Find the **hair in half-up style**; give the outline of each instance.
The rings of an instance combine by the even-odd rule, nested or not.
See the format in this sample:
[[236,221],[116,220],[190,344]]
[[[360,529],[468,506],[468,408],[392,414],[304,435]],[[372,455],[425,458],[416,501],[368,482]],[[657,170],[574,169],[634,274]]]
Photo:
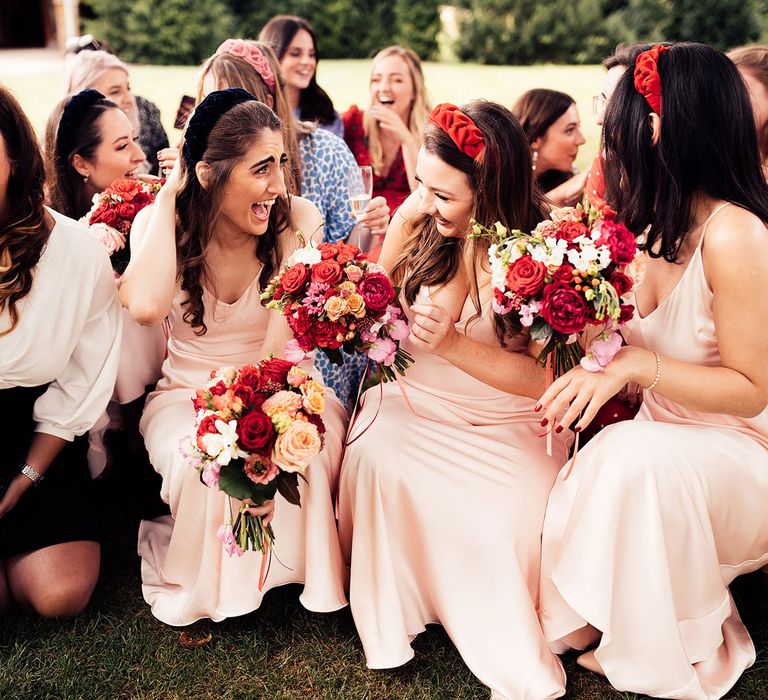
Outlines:
[[3,141],[10,169],[7,190],[0,194],[4,204],[3,213],[0,217],[0,314],[7,309],[10,317],[10,328],[0,328],[0,336],[6,335],[15,329],[19,321],[17,305],[31,290],[34,272],[50,234],[45,218],[44,197],[44,184],[45,178],[43,161],[33,128],[18,103],[8,90],[0,85],[0,137]]
[[[546,215],[541,196],[533,181],[531,153],[526,136],[513,114],[503,106],[484,100],[477,100],[459,108],[482,133],[486,145],[474,159],[464,152],[443,128],[430,120],[423,128],[422,146],[448,165],[464,173],[474,194],[473,218],[487,227],[498,221],[509,229],[532,230]],[[475,310],[474,320],[479,319],[482,312],[476,270],[478,263],[487,268],[487,253],[490,243],[487,238],[444,237],[439,232],[432,216],[418,215],[406,223],[407,237],[402,251],[392,269],[393,282],[402,286],[404,297],[409,304],[414,303],[420,286],[442,286],[451,281],[463,264],[469,282],[470,294]],[[513,330],[505,326],[505,317],[494,315],[497,336],[501,344]]]
[[72,159],[77,154],[88,161],[93,160],[96,151],[102,142],[101,119],[104,113],[112,109],[119,110],[119,106],[94,90],[89,89],[63,99],[54,110],[47,123],[45,141],[45,165],[47,176],[48,201],[53,210],[77,220],[88,212],[92,203],[86,193],[83,178],[73,166]]
[[702,44],[677,43],[658,56],[657,68],[661,86],[660,138],[654,147],[649,119],[651,108],[648,101],[635,87],[634,71],[630,70],[622,77],[608,105],[604,125],[606,200],[629,229],[637,235],[648,229],[642,244],[651,257],[662,257],[669,262],[677,262],[681,246],[693,225],[695,197],[701,194],[733,203],[750,211],[768,224],[768,188],[762,172],[752,109],[747,89],[736,67],[722,52]]
[[[204,253],[212,238],[216,222],[221,212],[222,197],[233,169],[246,155],[265,130],[282,133],[283,125],[271,109],[243,90],[226,90],[211,93],[197,108],[196,113],[206,112],[202,122],[193,115],[188,124],[181,162],[181,184],[177,199],[177,223],[176,234],[178,271],[182,287],[188,294],[188,299],[181,304],[185,307],[183,320],[191,325],[197,335],[204,335],[207,330],[204,320],[203,287],[207,287],[215,293],[215,286],[207,268]],[[258,280],[260,289],[264,289],[277,270],[279,263],[277,245],[279,233],[291,225],[289,197],[278,197],[272,209],[267,231],[258,238],[255,254],[263,266]],[[247,98],[230,106],[224,104],[220,110],[216,104],[217,97],[234,92],[245,94]],[[199,181],[194,168],[199,160],[211,166],[206,188]]]

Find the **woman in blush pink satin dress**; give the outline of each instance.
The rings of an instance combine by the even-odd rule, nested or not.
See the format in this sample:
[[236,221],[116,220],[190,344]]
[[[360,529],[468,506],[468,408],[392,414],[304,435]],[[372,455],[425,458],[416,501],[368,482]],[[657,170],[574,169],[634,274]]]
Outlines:
[[433,111],[418,158],[417,172],[422,184],[393,219],[381,260],[392,271],[394,283],[403,284],[402,299],[412,333],[402,344],[416,359],[402,380],[403,392],[394,382],[368,390],[342,464],[339,511],[340,538],[351,568],[350,602],[369,668],[391,668],[407,663],[414,655],[410,641],[430,623],[441,623],[472,672],[500,698],[539,700],[563,695],[565,678],[561,665],[545,643],[537,617],[541,527],[547,496],[566,450],[566,432],[554,436],[552,456],[548,456],[534,399],[546,384],[544,370],[527,351],[528,337],[502,327],[503,318],[493,315],[486,239],[467,239],[471,218],[530,230],[545,215],[531,180],[531,155],[523,132],[512,113],[498,105],[478,100],[462,108],[441,105]]
[[301,601],[310,611],[325,612],[345,607],[346,570],[340,549],[333,508],[345,423],[345,411],[332,394],[327,397],[325,447],[311,462],[306,483],[301,482],[302,504],[300,509],[279,497],[250,512],[272,518],[276,536],[274,555],[264,589],[258,590],[261,555],[249,551],[239,557],[228,556],[216,533],[238,507],[224,493],[201,484],[197,471],[184,461],[179,442],[194,431],[195,414],[191,399],[215,367],[259,362],[270,352],[280,357],[291,334],[282,315],[270,313],[261,305],[259,293],[297,244],[296,230],[317,231],[322,223],[314,205],[298,197],[287,198],[284,173],[288,161],[282,137],[282,124],[271,110],[242,89],[213,92],[198,107],[187,128],[183,153],[147,217],[142,211],[132,233],[138,246],[122,279],[121,298],[137,321],[155,325],[168,317],[170,331],[168,355],[156,391],[149,395],[141,424],[151,462],[162,478],[162,497],[170,506],[171,516],[141,523],[138,546],[142,561],[143,593],[155,616],[169,625],[185,625],[205,617],[216,621],[257,610],[267,589],[288,583],[304,583]]
[[[599,406],[629,382],[646,388],[643,405],[635,420],[608,426],[579,453],[570,477],[560,476],[551,494],[544,526],[541,617],[546,636],[553,644],[583,648],[598,641],[597,648],[580,657],[581,665],[606,675],[615,688],[658,697],[709,700],[723,697],[755,659],[755,650],[727,587],[738,575],[759,569],[768,561],[768,369],[764,355],[768,339],[768,300],[762,288],[768,273],[768,189],[762,177],[748,94],[735,67],[722,53],[700,44],[678,44],[645,52],[621,80],[608,108],[605,124],[607,200],[632,231],[648,230],[643,240],[647,268],[635,295],[636,317],[623,329],[628,344],[602,373],[590,373],[578,367],[555,382],[541,398],[542,414],[555,425],[585,427]],[[623,189],[629,172],[633,189]]]

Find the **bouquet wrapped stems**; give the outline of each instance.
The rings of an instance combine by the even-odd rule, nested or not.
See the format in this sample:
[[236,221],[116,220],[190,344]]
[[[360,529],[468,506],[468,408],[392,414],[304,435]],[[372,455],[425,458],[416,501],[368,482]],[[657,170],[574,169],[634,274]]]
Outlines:
[[271,523],[265,527],[262,516],[255,516],[248,513],[249,504],[242,503],[233,524],[233,529],[239,548],[244,551],[258,551],[265,554],[273,548],[275,538]]

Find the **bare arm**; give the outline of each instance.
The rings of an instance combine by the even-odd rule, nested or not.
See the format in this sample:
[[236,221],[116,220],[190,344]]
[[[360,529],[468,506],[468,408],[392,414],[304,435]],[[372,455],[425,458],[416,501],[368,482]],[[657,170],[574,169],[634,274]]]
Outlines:
[[176,198],[179,182],[179,169],[178,161],[167,182],[157,195],[154,205],[140,212],[134,222],[131,237],[137,245],[132,248],[131,261],[121,279],[120,300],[135,321],[143,325],[154,326],[160,325],[169,313],[173,299],[177,277],[175,232],[176,222]]
[[[761,290],[763,280],[768,276],[768,230],[757,218],[741,209],[730,207],[712,221],[702,251],[706,276],[714,296],[713,312],[721,365],[713,367],[662,357],[660,379],[654,388],[655,392],[691,410],[745,417],[758,415],[768,405],[768,366],[764,358],[764,350],[768,342],[768,298],[754,290]],[[556,381],[541,398],[548,422],[565,413],[558,423],[567,425],[586,409],[576,426],[581,428],[587,425],[598,408],[629,380],[646,387],[654,381],[657,369],[655,353],[638,347],[625,347],[601,373],[592,373],[576,368]]]

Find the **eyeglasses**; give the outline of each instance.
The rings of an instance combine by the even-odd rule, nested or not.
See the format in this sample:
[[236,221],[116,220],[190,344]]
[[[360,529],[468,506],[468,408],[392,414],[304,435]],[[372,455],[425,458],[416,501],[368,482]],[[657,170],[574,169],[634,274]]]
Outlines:
[[97,40],[90,34],[85,34],[87,35],[70,37],[66,42],[65,47],[66,51],[72,53],[78,53],[84,50],[100,50],[104,49],[105,45]]
[[593,115],[595,119],[599,118],[604,111],[607,103],[607,99],[604,93],[601,93],[592,97],[592,103]]

